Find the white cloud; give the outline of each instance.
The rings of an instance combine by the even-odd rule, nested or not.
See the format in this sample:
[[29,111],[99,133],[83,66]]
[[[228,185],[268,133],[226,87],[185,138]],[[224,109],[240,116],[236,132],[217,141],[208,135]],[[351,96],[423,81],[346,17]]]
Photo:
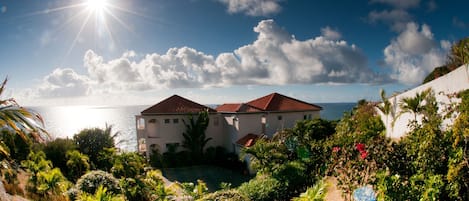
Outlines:
[[58,97],[71,97],[88,95],[89,91],[89,79],[85,76],[77,74],[75,71],[69,68],[57,68],[50,74],[45,77],[41,85],[38,89],[38,96],[49,98]]
[[281,11],[281,9],[280,2],[283,0],[217,0],[224,4],[228,7],[228,12],[231,13],[245,13],[246,15],[255,16],[269,16],[277,13]]
[[418,7],[420,3],[420,0],[371,0],[372,3],[380,3],[387,4],[394,7],[398,8],[402,8],[404,9]]
[[[94,51],[88,49],[83,58],[86,75],[79,75],[71,69],[57,69],[44,79],[44,84],[41,90],[47,95],[89,95],[160,89],[221,87],[235,85],[274,85],[297,84],[334,83],[374,83],[387,81],[386,77],[377,75],[367,65],[367,58],[358,47],[343,40],[338,40],[341,34],[327,27],[322,30],[322,35],[306,40],[298,40],[272,20],[262,20],[253,30],[259,35],[253,43],[238,48],[231,52],[226,52],[215,56],[204,53],[188,47],[172,48],[163,54],[147,54],[143,58],[137,57],[135,52],[128,51],[118,58],[106,61]],[[66,94],[65,90],[70,90],[70,94]]]
[[337,40],[341,38],[342,37],[341,33],[335,30],[334,30],[328,26],[327,26],[321,29],[322,36],[323,35],[326,39],[333,40]]
[[6,13],[7,11],[7,7],[6,6],[2,6],[0,9],[1,14],[2,13]]
[[412,85],[421,83],[424,77],[436,67],[443,65],[445,60],[445,55],[443,50],[448,46],[447,41],[441,41],[440,45],[434,40],[433,35],[428,25],[424,25],[420,26],[414,23],[408,23],[405,29],[399,34],[397,38],[393,39],[389,45],[384,49],[385,61],[386,65],[392,69],[392,73],[391,77],[396,80],[403,83]]

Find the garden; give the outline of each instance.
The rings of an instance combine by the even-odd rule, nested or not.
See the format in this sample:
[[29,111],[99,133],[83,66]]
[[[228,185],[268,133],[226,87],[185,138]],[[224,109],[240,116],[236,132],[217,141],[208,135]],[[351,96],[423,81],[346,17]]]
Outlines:
[[[404,112],[413,114],[413,118],[408,122],[409,132],[399,140],[391,139],[385,136],[385,127],[378,113],[389,114],[393,106],[382,91],[382,104],[361,100],[352,111],[345,113],[340,121],[318,119],[299,121],[293,128],[280,131],[271,138],[261,138],[253,146],[243,149],[240,158],[219,148],[206,148],[205,144],[209,141],[204,132],[208,123],[207,114],[203,112],[190,118],[184,136],[183,151],[171,150],[160,154],[156,149],[148,160],[138,153],[117,151],[114,140],[117,133],[113,132],[112,127],[84,129],[71,139],[60,139],[50,140],[46,131],[41,128],[42,117],[21,107],[12,99],[0,100],[0,153],[1,167],[0,200],[8,200],[11,194],[33,200],[211,200],[253,201],[282,200],[326,200],[331,178],[337,181],[335,185],[344,200],[469,200],[469,90],[447,95],[460,100],[447,104],[437,103],[434,90],[429,89],[403,100],[396,105]],[[201,165],[217,165],[227,164],[235,170],[242,171],[243,165],[240,161],[249,156],[252,167],[258,171],[253,178],[237,186],[227,182],[221,182],[215,192],[210,192],[203,179],[193,183],[167,182],[162,174],[161,168]],[[443,122],[449,118],[454,118],[451,126],[444,129]],[[0,93],[4,90],[6,79],[1,86]],[[3,194],[3,188],[9,195]],[[182,160],[189,157],[193,160]]]

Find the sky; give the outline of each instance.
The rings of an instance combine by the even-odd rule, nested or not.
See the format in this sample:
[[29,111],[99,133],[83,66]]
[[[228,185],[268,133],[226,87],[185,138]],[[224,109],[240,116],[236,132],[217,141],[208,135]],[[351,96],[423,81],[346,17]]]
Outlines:
[[361,99],[379,100],[379,90],[383,89],[389,94],[398,93],[419,85],[427,74],[436,67],[444,64],[451,45],[469,34],[469,2],[461,1],[414,0],[313,0],[66,0],[0,0],[0,79],[8,78],[7,90],[3,97],[13,97],[22,105],[34,106],[79,105],[132,105],[153,104],[172,95],[177,94],[203,104],[213,104],[243,102],[275,92],[313,103],[334,102],[355,102]]

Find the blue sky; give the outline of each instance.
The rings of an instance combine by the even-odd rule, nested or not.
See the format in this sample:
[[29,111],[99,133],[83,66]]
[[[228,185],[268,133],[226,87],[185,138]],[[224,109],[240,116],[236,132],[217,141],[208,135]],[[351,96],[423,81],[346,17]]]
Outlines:
[[448,50],[452,43],[468,35],[469,25],[468,3],[462,1],[386,0],[355,1],[263,0],[85,0],[60,1],[30,0],[0,0],[0,76],[9,78],[7,96],[14,96],[22,105],[107,105],[152,104],[173,94],[178,94],[205,104],[214,104],[228,102],[242,102],[274,92],[278,92],[310,102],[354,102],[360,99],[378,100],[379,89],[383,88],[390,94],[414,87],[435,67],[445,63]]

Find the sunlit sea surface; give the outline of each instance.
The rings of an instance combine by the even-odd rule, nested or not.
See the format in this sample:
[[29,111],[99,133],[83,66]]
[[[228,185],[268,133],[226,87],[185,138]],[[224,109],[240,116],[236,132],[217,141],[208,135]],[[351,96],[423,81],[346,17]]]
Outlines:
[[[114,106],[110,107],[104,106],[68,106],[46,107],[32,107],[32,109],[40,113],[44,118],[46,130],[55,138],[71,138],[81,130],[85,128],[92,128],[96,127],[105,128],[106,124],[113,126],[113,131],[121,133],[116,137],[117,146],[123,150],[130,151],[136,151],[136,136],[135,115],[141,114],[139,113],[148,107],[147,105],[139,106]],[[350,111],[355,105],[355,103],[318,103],[323,109],[321,112],[321,117],[330,120],[340,119],[345,111]],[[208,105],[212,107],[217,105]]]

